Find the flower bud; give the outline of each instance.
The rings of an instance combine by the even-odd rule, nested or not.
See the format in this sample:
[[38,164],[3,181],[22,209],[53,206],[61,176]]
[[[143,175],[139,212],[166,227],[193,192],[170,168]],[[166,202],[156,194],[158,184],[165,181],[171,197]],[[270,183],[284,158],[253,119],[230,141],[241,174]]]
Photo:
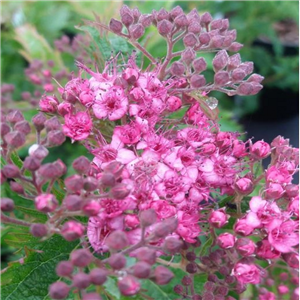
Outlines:
[[51,298],[54,299],[61,300],[59,299],[64,299],[68,296],[70,289],[70,287],[65,283],[60,281],[52,284],[51,285],[49,289],[49,293]]
[[201,27],[199,23],[193,22],[188,26],[188,32],[190,33],[199,34],[201,31]]
[[254,187],[253,182],[248,178],[244,177],[244,178],[239,179],[236,181],[234,186],[236,191],[240,194],[243,195],[247,195],[251,193],[253,191]]
[[61,235],[68,241],[72,241],[77,239],[81,237],[84,233],[85,229],[83,225],[78,222],[74,221],[66,221],[68,222],[64,223],[61,229]]
[[21,132],[26,135],[30,133],[31,132],[31,128],[29,124],[26,120],[24,120],[17,122],[14,126],[14,130],[20,131]]
[[195,34],[193,33],[189,33],[183,38],[183,42],[186,47],[192,47],[196,45],[198,41],[198,40]]
[[50,194],[41,194],[35,198],[35,203],[36,209],[45,213],[52,212],[57,208],[58,204],[58,202],[54,195]]
[[36,144],[33,144],[29,149],[28,151],[29,155],[34,157],[40,160],[43,160],[49,153],[49,151],[44,146]]
[[1,137],[3,137],[11,131],[9,130],[11,130],[9,125],[3,122],[1,124]]
[[104,171],[104,172],[108,172],[112,173],[117,179],[120,176],[123,170],[123,167],[121,163],[117,161],[114,161],[105,166]]
[[174,275],[169,269],[163,266],[157,266],[154,272],[154,280],[156,284],[161,285],[165,285],[167,284],[173,279]]
[[215,56],[212,63],[213,63],[213,67],[215,72],[221,70],[227,66],[229,59],[229,57],[226,51],[227,50],[220,50]]
[[263,81],[264,77],[258,74],[255,74],[255,73],[251,75],[247,80],[247,82],[252,82],[261,83]]
[[185,71],[185,67],[182,63],[178,62],[174,62],[171,66],[170,71],[172,75],[179,76],[183,75],[184,71]]
[[8,133],[4,136],[4,138],[5,142],[10,146],[14,148],[18,148],[24,145],[26,140],[25,137],[25,136],[22,132],[18,131],[13,131]]
[[14,201],[12,199],[8,198],[1,198],[1,211],[8,212],[9,212],[13,211],[14,207]]
[[178,5],[177,6],[173,8],[170,12],[170,16],[174,19],[178,16],[183,14],[184,13],[182,8]]
[[56,116],[55,116],[51,118],[46,121],[45,122],[44,124],[48,132],[49,131],[53,130],[57,130],[61,129],[61,124]]
[[190,48],[186,48],[181,55],[181,57],[182,61],[188,65],[192,63],[191,62],[195,59],[196,54],[194,50]]
[[35,223],[31,225],[30,229],[30,233],[35,237],[43,237],[47,235],[48,233],[48,229],[46,225],[45,224]]
[[18,167],[13,164],[8,164],[4,166],[3,165],[2,171],[5,177],[8,178],[16,178],[20,176],[20,171]]
[[109,26],[110,30],[115,33],[117,34],[122,32],[122,30],[123,26],[121,22],[113,18],[110,21]]
[[121,230],[115,230],[108,236],[105,242],[105,243],[110,249],[117,250],[121,250],[127,246],[128,246],[129,242],[127,238],[127,237],[126,233]]
[[37,131],[42,131],[40,130],[44,129],[45,125],[44,125],[47,120],[47,119],[43,113],[39,113],[32,118],[32,122],[35,127]]
[[123,12],[125,13],[121,13],[121,20],[123,24],[127,27],[129,27],[132,23],[133,25],[134,19],[133,15],[129,12]]
[[251,95],[253,91],[253,87],[251,83],[246,82],[242,82],[238,87],[237,90],[237,94],[240,95]]
[[[209,44],[210,48],[221,48],[223,46],[224,38],[224,37],[218,34],[211,36],[211,39]],[[211,30],[210,34],[212,32]]]
[[172,112],[176,111],[182,106],[182,102],[180,98],[175,96],[172,96],[168,98],[166,102],[166,106],[167,110]]
[[224,209],[218,209],[220,210],[212,211],[211,213],[208,220],[211,225],[216,228],[220,228],[227,224],[228,220],[228,216],[225,212]]
[[50,96],[44,95],[40,100],[39,104],[41,111],[49,113],[55,113],[57,109],[57,107],[59,103],[56,97],[54,96]]
[[67,195],[64,199],[64,203],[69,211],[76,211],[81,210],[81,208],[83,204],[83,199],[78,195]]
[[96,268],[90,271],[90,279],[91,283],[95,284],[96,285],[100,285],[104,284],[107,279],[107,274],[106,270],[100,268]]
[[24,120],[24,117],[22,113],[18,110],[13,110],[9,112],[6,117],[6,120],[11,123],[14,124],[16,123]]
[[108,172],[104,172],[101,177],[100,181],[101,185],[105,186],[106,187],[112,187],[114,186],[116,182],[116,178],[115,177],[112,173]]
[[192,280],[190,276],[184,276],[181,281],[181,283],[185,286],[190,286],[192,284]]
[[193,274],[197,273],[198,270],[197,265],[196,263],[192,262],[190,264],[189,262],[186,266],[186,271],[191,274]]
[[88,158],[84,156],[80,156],[73,161],[72,165],[75,171],[80,174],[87,174],[89,172],[90,168],[90,162]]
[[205,70],[206,70],[207,66],[207,64],[204,58],[200,57],[200,58],[195,59],[192,64],[193,68],[194,68],[195,72],[200,73]]
[[10,189],[15,192],[19,194],[24,194],[24,187],[19,183],[14,181],[10,181]]
[[210,39],[210,35],[208,33],[204,32],[205,33],[201,33],[199,36],[199,41],[201,45],[205,45],[209,43],[211,38]]
[[143,25],[145,27],[143,28],[148,27],[152,24],[153,18],[152,14],[145,14],[141,15],[139,19],[139,23]]
[[243,256],[248,256],[252,255],[255,251],[256,247],[255,243],[251,240],[247,238],[240,238],[236,241],[235,246],[235,247],[239,254]]
[[126,265],[126,259],[124,255],[120,253],[115,253],[117,254],[112,254],[108,259],[108,263],[112,268],[116,270],[120,270],[124,268]]
[[159,34],[163,35],[161,36],[166,36],[172,31],[173,25],[170,21],[166,20],[163,20],[158,23],[157,27]]
[[118,287],[122,295],[126,296],[130,296],[134,295],[138,293],[140,289],[140,283],[134,276],[128,275],[118,281]]
[[209,14],[211,13],[205,12],[202,16],[201,14],[200,20],[200,24],[202,25],[206,25],[210,23],[213,19],[211,15]]
[[54,146],[58,146],[64,143],[66,138],[62,131],[60,130],[51,130],[50,132],[49,130],[47,137],[47,141],[49,145],[49,146],[53,147]]
[[[64,101],[65,102],[60,103],[57,108],[58,112],[61,116],[65,116],[71,113],[72,111],[72,104]],[[85,105],[85,100],[87,103],[88,99],[87,101],[88,96],[82,97],[82,94],[86,92],[84,92],[80,94],[80,99],[79,99],[82,104]],[[84,101],[82,100],[83,98],[84,100]]]
[[94,191],[96,190],[98,186],[98,182],[96,178],[92,177],[87,177],[84,179],[83,186],[84,190],[88,191],[92,192],[90,191]]
[[227,49],[230,51],[234,52],[238,52],[243,46],[243,44],[237,42],[233,42],[229,48]]
[[157,21],[160,21],[169,19],[169,13],[163,8],[162,8],[157,12],[156,17]]
[[236,68],[241,64],[241,58],[239,53],[235,54],[229,57],[227,68],[228,71],[234,70]]
[[222,19],[218,19],[216,20],[212,20],[212,22],[210,24],[210,30],[212,30],[221,29],[222,27]]
[[79,175],[75,174],[77,175],[73,175],[65,179],[65,184],[67,191],[71,192],[75,192],[75,193],[79,191],[83,188],[83,178]]
[[82,300],[102,300],[102,299],[98,293],[94,292],[90,293],[87,293],[83,295]]
[[233,235],[229,233],[221,233],[217,238],[217,244],[223,249],[228,249],[233,247],[235,243],[236,239],[237,238]]
[[85,289],[91,284],[89,275],[83,272],[78,272],[78,273],[74,275],[72,279],[73,283],[73,287],[74,286],[80,289]]
[[163,250],[172,255],[179,253],[183,246],[183,244],[182,240],[179,239],[174,237],[170,237],[166,239],[163,245]]
[[71,252],[70,256],[70,260],[74,266],[80,267],[82,268],[87,266],[92,262],[94,257],[93,256],[91,252],[87,249],[79,249]]
[[151,265],[148,264],[148,263],[141,261],[142,262],[137,262],[133,267],[133,275],[138,278],[143,279],[148,278],[150,276],[151,270]]
[[41,165],[41,160],[34,156],[27,156],[24,161],[23,167],[28,170],[31,171],[35,171],[39,169]]
[[69,261],[62,261],[60,262],[59,262],[56,268],[56,274],[60,277],[67,277],[71,276],[72,273],[74,269],[73,264]]
[[299,269],[299,255],[296,253],[282,253],[282,257],[284,260],[288,265],[289,266],[294,269]]
[[157,217],[156,213],[154,209],[147,209],[149,210],[145,210],[140,213],[140,218],[139,216],[141,226],[145,228],[155,223],[156,223]]
[[153,233],[154,233],[155,236],[159,238],[165,237],[169,234],[170,234],[176,230],[178,226],[178,219],[176,218],[168,218],[163,221],[156,226]]
[[156,251],[152,249],[150,249],[146,247],[142,247],[138,249],[136,253],[136,257],[139,261],[143,261],[146,262],[151,265],[155,264],[156,260]]
[[138,39],[144,35],[145,31],[144,27],[142,26],[144,25],[139,24],[135,24],[130,27],[130,34],[132,38],[137,40]]
[[271,149],[269,144],[263,141],[257,141],[257,142],[253,144],[250,148],[250,152],[254,158],[255,157],[257,159],[263,159],[267,157],[271,152]]
[[189,25],[189,22],[185,14],[181,14],[179,15],[174,19],[174,23],[175,23],[177,27],[181,28]]
[[58,178],[59,177],[60,177],[66,173],[67,169],[66,165],[59,159],[54,162],[53,163],[54,167],[55,166]]
[[198,88],[203,87],[206,83],[205,77],[202,75],[195,74],[191,76],[190,83],[192,88]]
[[175,285],[173,289],[175,293],[180,294],[184,293],[183,292],[183,287],[182,286],[178,284],[179,285]]
[[97,216],[101,208],[99,201],[95,200],[91,200],[84,204],[82,208],[82,209],[85,214],[89,216]]
[[110,194],[111,198],[119,200],[121,200],[128,196],[129,195],[131,191],[126,184],[118,183],[120,184],[116,184],[110,191]]
[[245,78],[246,74],[243,69],[237,68],[238,69],[234,69],[231,74],[232,81],[235,82],[239,82],[243,80]]
[[193,252],[187,252],[186,254],[186,258],[187,260],[193,262],[191,261],[195,261],[197,257],[195,253]]
[[299,193],[299,186],[294,184],[289,184],[285,186],[285,191],[288,197],[291,198],[296,197]]
[[[48,163],[43,165],[38,169],[38,171],[39,175],[44,178],[47,179],[52,179],[57,178],[59,174],[59,170],[57,168],[54,164],[55,163]],[[34,157],[28,157],[32,159],[30,160],[37,159]],[[28,163],[29,164],[31,161],[28,162]]]

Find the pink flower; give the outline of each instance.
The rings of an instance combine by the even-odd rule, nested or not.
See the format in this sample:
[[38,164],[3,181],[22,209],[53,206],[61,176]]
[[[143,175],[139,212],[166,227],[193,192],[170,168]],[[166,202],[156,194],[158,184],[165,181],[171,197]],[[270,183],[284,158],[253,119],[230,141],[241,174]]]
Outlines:
[[41,111],[51,113],[55,113],[59,104],[59,103],[56,97],[54,96],[43,95],[41,99],[40,100],[39,104],[40,108]]
[[297,222],[291,220],[285,222],[279,219],[274,219],[269,223],[267,227],[269,232],[268,236],[268,240],[273,247],[277,250],[283,253],[293,252],[293,247],[299,244],[299,235],[297,231],[298,226]]
[[87,228],[87,235],[90,243],[93,248],[96,252],[100,252],[101,253],[106,252],[110,249],[105,245],[105,240],[109,235],[111,233],[111,229],[107,226],[106,222],[98,217],[90,217],[89,220]]
[[167,110],[171,111],[172,112],[176,111],[177,110],[181,107],[182,104],[181,99],[175,96],[172,96],[168,98],[166,102]]
[[93,104],[94,100],[94,95],[92,91],[87,89],[87,90],[82,91],[79,95],[79,99],[82,104],[87,107],[89,107]]
[[212,211],[211,213],[208,220],[211,225],[216,228],[220,228],[224,226],[228,221],[229,215],[226,214],[224,209],[218,209],[220,210]]
[[35,205],[37,210],[47,213],[49,212],[53,212],[57,207],[58,206],[58,202],[53,194],[41,194],[35,198]]
[[233,235],[229,233],[228,232],[220,234],[217,238],[217,244],[223,249],[228,249],[233,247],[235,243],[237,238]]
[[112,121],[120,119],[126,114],[128,107],[128,99],[125,94],[123,89],[119,86],[112,86],[109,88],[107,88],[108,82],[105,87],[104,82],[101,86],[101,83],[94,91],[95,97],[95,101],[92,107],[95,115],[98,119],[102,119],[107,118]]
[[72,104],[68,102],[67,102],[63,101],[65,102],[60,103],[57,108],[58,112],[61,116],[65,116],[66,115],[71,114],[72,110]]
[[276,297],[274,293],[270,292],[265,292],[267,293],[261,294],[259,296],[259,300],[276,300]]
[[196,242],[196,238],[200,235],[201,230],[198,224],[199,218],[198,214],[193,214],[193,215],[180,210],[177,214],[178,216],[178,221],[179,223],[176,232],[179,235],[188,243],[192,243]]
[[239,282],[243,284],[251,283],[252,284],[258,284],[260,281],[260,270],[255,264],[249,263],[238,262],[234,267],[233,272],[234,275],[238,281]]
[[114,136],[119,139],[122,143],[127,144],[134,144],[138,142],[140,140],[141,136],[141,132],[139,126],[134,122],[131,123],[127,125],[115,127],[114,132]]
[[65,135],[69,137],[73,140],[77,141],[86,139],[89,135],[92,129],[92,121],[90,117],[87,113],[83,112],[79,112],[75,115],[66,115],[65,118],[65,123],[63,126],[63,131]]
[[246,238],[240,238],[236,241],[235,246],[235,247],[239,254],[240,254],[243,256],[248,256],[252,255],[255,251],[256,247],[255,243],[250,239]]
[[263,141],[259,141],[255,143],[250,147],[250,152],[254,157],[258,159],[262,159],[266,157],[271,153],[271,149],[269,144]]
[[281,253],[274,248],[269,242],[267,239],[265,239],[257,243],[256,255],[261,258],[266,259],[272,259],[279,258],[281,254]]
[[267,171],[266,174],[266,179],[268,182],[272,182],[282,184],[289,184],[291,181],[292,177],[291,175],[286,168],[282,167],[271,166]]
[[247,236],[251,235],[255,228],[250,225],[249,224],[246,219],[238,219],[233,228],[236,233],[241,235],[243,236]]
[[238,193],[243,195],[247,195],[251,193],[253,191],[254,187],[253,182],[252,183],[251,179],[244,177],[245,178],[241,178],[237,180],[236,180],[235,184],[235,188]]
[[150,207],[154,209],[159,219],[163,220],[171,217],[175,215],[176,213],[176,208],[168,203],[167,201],[161,200],[151,201]]

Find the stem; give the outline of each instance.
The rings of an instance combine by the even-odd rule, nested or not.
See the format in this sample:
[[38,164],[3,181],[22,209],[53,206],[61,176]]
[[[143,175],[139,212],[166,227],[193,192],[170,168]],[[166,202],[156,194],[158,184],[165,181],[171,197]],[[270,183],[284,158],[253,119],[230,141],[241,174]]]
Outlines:
[[12,218],[2,213],[1,214],[1,222],[3,223],[14,224],[30,227],[32,224],[28,222],[25,221]]
[[170,37],[168,35],[167,40],[167,55],[160,69],[158,76],[158,77],[161,81],[165,76],[165,72],[166,68],[171,60],[172,59],[173,43]]
[[153,64],[156,64],[157,62],[155,58],[140,44],[136,41],[129,39],[128,40],[131,44],[142,52]]

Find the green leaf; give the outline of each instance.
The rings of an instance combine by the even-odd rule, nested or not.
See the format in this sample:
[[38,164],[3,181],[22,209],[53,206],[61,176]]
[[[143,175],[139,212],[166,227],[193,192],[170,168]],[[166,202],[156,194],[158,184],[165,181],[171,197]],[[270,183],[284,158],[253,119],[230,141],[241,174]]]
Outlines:
[[209,237],[209,238],[201,247],[199,254],[200,257],[204,256],[208,254],[208,250],[211,246],[212,245],[214,240],[212,236]]
[[75,242],[68,242],[59,236],[53,236],[52,238],[38,245],[38,251],[30,251],[24,261],[24,265],[18,262],[12,263],[2,275],[2,295],[1,299],[6,300],[18,300],[22,299],[33,300],[38,300],[47,299],[49,285],[59,279],[55,272],[55,267],[59,261],[68,259],[70,252],[76,247],[77,243]]

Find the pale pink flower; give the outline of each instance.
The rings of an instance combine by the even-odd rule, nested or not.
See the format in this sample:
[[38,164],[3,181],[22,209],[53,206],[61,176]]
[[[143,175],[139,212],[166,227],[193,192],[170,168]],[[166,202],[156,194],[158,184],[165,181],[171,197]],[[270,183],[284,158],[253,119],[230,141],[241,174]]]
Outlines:
[[86,139],[90,134],[92,129],[92,121],[89,115],[85,112],[78,112],[77,114],[73,115],[66,115],[65,118],[65,123],[63,126],[63,130],[64,134],[72,139],[72,140],[77,141]]

